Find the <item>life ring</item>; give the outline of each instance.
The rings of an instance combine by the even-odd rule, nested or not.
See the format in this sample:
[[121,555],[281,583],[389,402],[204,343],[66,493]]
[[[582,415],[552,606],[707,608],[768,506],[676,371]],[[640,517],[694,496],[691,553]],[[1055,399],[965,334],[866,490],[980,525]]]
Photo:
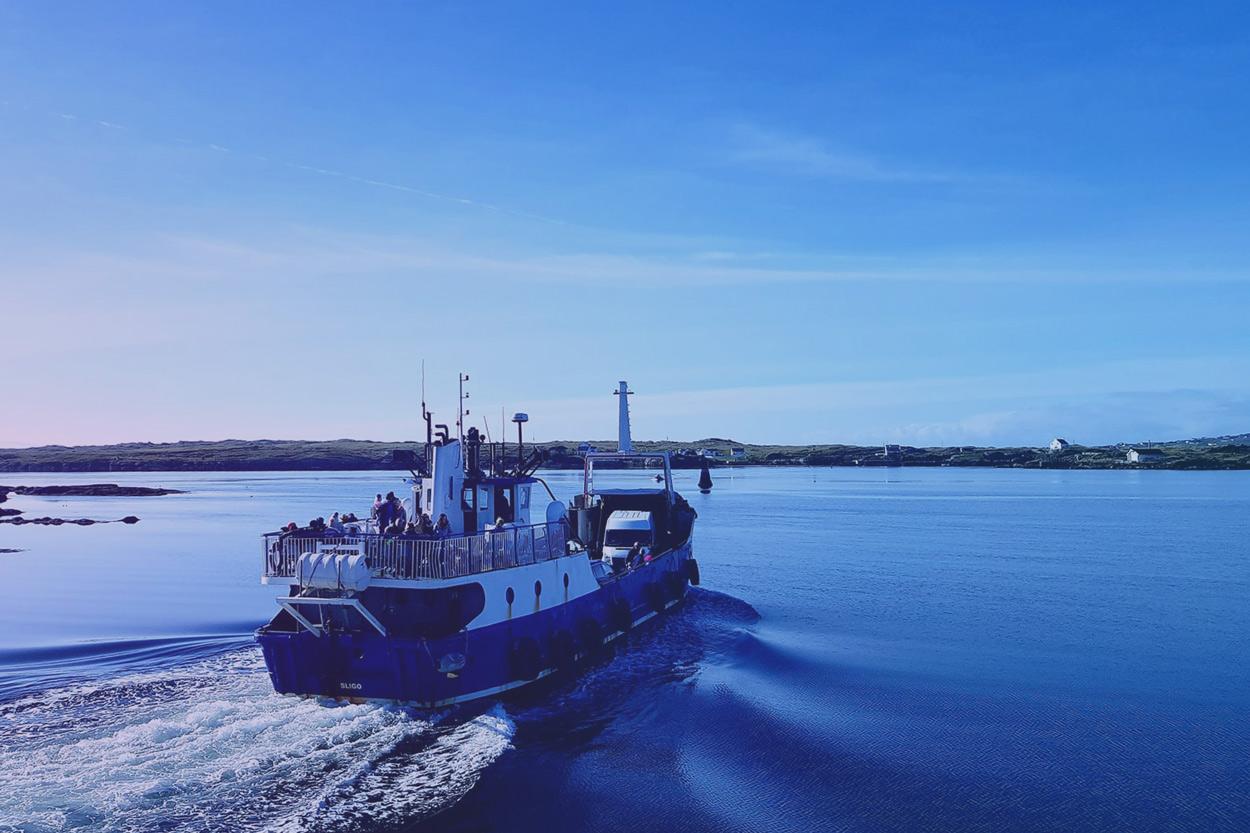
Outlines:
[[536,678],[541,670],[541,654],[538,643],[534,639],[526,637],[518,639],[513,642],[509,652],[509,662],[514,678],[532,680]]
[[686,561],[686,571],[690,584],[698,586],[700,582],[700,577],[698,563],[694,558],[691,558]]

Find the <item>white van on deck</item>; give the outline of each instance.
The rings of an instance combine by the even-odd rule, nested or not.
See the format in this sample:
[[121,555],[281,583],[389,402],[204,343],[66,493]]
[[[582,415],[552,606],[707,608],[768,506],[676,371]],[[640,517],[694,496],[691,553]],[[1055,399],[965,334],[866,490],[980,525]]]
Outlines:
[[655,539],[652,513],[647,511],[619,510],[611,513],[608,518],[605,527],[603,553],[603,561],[619,568],[624,565],[630,549],[635,543],[639,543],[649,552],[654,547]]

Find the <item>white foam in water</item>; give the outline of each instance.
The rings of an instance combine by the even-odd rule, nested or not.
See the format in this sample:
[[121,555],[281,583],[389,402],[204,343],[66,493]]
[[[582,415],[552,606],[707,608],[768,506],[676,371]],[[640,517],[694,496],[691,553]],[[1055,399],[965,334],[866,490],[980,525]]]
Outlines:
[[331,705],[273,695],[257,651],[249,649],[176,669],[63,688],[0,705],[0,830],[47,831],[237,830],[332,831],[419,818],[447,807],[471,788],[482,771],[507,749],[515,728],[501,707],[466,722],[429,722],[403,710],[371,705]]

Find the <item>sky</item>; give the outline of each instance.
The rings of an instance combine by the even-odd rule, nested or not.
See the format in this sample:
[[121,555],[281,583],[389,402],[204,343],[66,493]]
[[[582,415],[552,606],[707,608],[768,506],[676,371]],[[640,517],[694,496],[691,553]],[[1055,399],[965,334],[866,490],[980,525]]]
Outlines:
[[500,412],[528,411],[535,440],[614,437],[616,381],[631,382],[635,438],[690,440],[717,435],[744,442],[1044,445],[1057,435],[1079,443],[1135,442],[1250,432],[1250,7],[1237,3],[498,3],[31,3],[0,2],[0,410],[0,446],[235,438],[400,440],[419,437],[421,389],[440,421],[455,421],[457,373],[470,374],[469,420],[500,432]]

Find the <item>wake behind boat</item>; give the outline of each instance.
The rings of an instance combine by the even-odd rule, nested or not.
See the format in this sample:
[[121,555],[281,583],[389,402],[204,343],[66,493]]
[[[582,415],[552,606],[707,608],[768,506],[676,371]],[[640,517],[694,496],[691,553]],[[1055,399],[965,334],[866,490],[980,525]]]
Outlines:
[[[294,530],[264,535],[264,583],[288,586],[288,595],[278,598],[279,612],[256,633],[275,690],[282,694],[388,701],[431,707],[471,701],[519,688],[575,664],[634,627],[676,606],[700,577],[690,548],[696,512],[673,488],[669,453],[635,453],[630,440],[626,383],[621,383],[619,452],[586,454],[582,492],[566,507],[536,474],[542,454],[525,455],[521,427],[529,417],[517,414],[518,438],[515,459],[503,444],[485,443],[475,427],[455,438],[425,410],[427,471],[413,479],[404,514],[440,519],[436,531],[388,534],[374,518],[338,529]],[[656,485],[642,472],[643,489],[599,489],[594,484],[595,463],[626,468],[662,467]]]

